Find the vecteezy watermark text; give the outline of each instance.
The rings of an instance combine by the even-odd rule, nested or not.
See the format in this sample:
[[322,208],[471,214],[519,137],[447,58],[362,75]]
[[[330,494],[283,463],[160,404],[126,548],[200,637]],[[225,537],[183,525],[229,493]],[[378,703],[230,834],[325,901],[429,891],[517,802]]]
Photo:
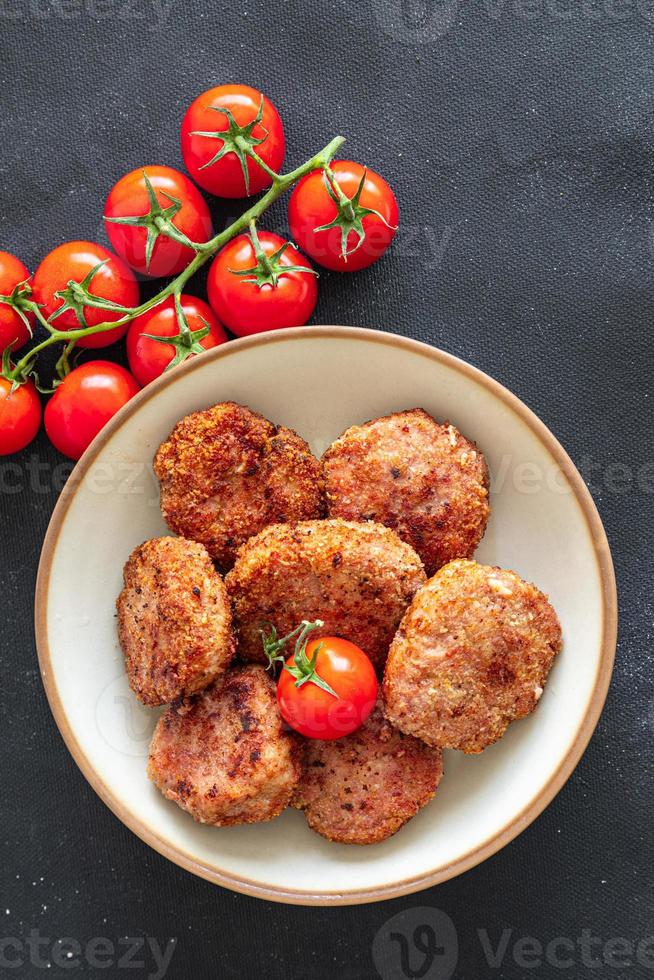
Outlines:
[[577,937],[558,936],[545,940],[532,936],[518,936],[513,929],[505,928],[500,935],[493,936],[485,929],[477,929],[477,937],[482,949],[488,967],[499,971],[509,960],[522,969],[535,969],[549,967],[556,969],[571,970],[580,965],[588,969],[626,969],[637,966],[654,972],[654,935],[637,940],[620,937],[604,938],[594,935],[591,929],[583,928]]
[[0,936],[0,975],[5,971],[22,970],[27,967],[48,970],[53,967],[87,974],[89,970],[141,970],[140,975],[150,980],[162,980],[166,975],[176,948],[177,938],[170,938],[164,943],[152,936],[125,936],[114,940],[104,936],[95,936],[83,942],[73,937],[53,939],[41,933],[40,929],[31,929],[27,936]]
[[522,970],[541,971],[550,978],[553,970],[573,971],[581,967],[591,970],[627,970],[650,971],[654,975],[654,935],[632,938],[623,936],[605,937],[595,935],[592,929],[584,928],[574,937],[562,935],[547,937],[521,935],[510,927],[497,932],[480,927],[470,936],[460,937],[452,918],[442,910],[430,907],[417,907],[398,913],[384,923],[374,936],[371,952],[373,963],[382,980],[450,980],[455,974],[459,957],[459,941],[465,941],[468,953],[472,944],[482,956],[487,968],[484,973],[503,972],[510,963]]
[[510,17],[527,22],[570,22],[608,27],[628,21],[654,26],[654,0],[483,0],[479,3],[473,3],[468,0],[393,0],[383,3],[370,0],[372,12],[379,26],[385,34],[401,44],[431,44],[444,37],[466,19],[485,19],[489,26]]
[[78,21],[84,19],[99,21],[109,21],[114,20],[131,22],[136,21],[149,28],[162,28],[168,20],[175,0],[0,0],[0,20],[20,22],[56,19],[67,21]]
[[[541,493],[567,494],[572,490],[563,472],[554,462],[544,465],[539,462],[519,459],[507,453],[490,462],[490,495],[497,495],[509,488],[521,496],[532,496]],[[635,466],[620,460],[600,460],[590,455],[584,455],[577,462],[578,469],[590,490],[598,495],[619,496],[654,494],[654,458],[644,460]],[[72,462],[64,460],[54,463],[43,460],[34,452],[18,458],[0,459],[0,497],[30,493],[38,496],[61,493],[74,466]],[[99,498],[115,494],[122,496],[139,496],[145,499],[147,506],[155,508],[159,506],[159,486],[150,465],[142,461],[97,462],[84,477],[84,489]],[[75,487],[69,484],[65,492],[73,492]]]

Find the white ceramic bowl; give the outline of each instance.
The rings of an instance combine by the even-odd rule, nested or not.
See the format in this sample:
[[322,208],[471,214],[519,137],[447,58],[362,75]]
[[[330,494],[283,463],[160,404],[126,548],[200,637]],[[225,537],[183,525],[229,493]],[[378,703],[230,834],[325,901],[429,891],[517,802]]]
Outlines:
[[[573,771],[598,720],[610,678],[615,647],[616,617],[615,581],[606,537],[590,495],[569,458],[544,425],[513,395],[482,373],[447,354],[397,336],[353,328],[313,327],[266,334],[230,343],[194,360],[145,389],[108,424],[77,466],[56,507],[44,545],[37,586],[36,623],[41,671],[55,719],[75,760],[90,783],[121,820],[150,845],[186,869],[220,884],[268,899],[305,904],[342,904],[376,900],[414,891],[456,875],[488,857],[511,840],[543,810]],[[538,709],[529,719],[513,724],[500,743],[474,758],[447,751],[444,777],[435,799],[392,839],[371,847],[335,845],[310,832],[301,813],[290,809],[272,823],[223,829],[201,826],[156,791],[146,777],[147,747],[158,714],[139,705],[129,690],[117,638],[113,603],[120,589],[123,564],[137,543],[166,532],[150,462],[156,449],[182,415],[223,400],[236,400],[301,433],[319,455],[346,426],[397,410],[420,406],[439,419],[448,419],[481,446],[490,464],[492,516],[477,559],[513,569],[549,594],[563,624],[564,644]]]

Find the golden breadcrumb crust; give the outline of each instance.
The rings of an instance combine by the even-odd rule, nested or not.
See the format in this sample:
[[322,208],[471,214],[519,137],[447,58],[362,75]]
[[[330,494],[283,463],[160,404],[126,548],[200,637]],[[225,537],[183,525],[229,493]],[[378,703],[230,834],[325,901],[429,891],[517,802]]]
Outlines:
[[167,798],[175,802],[200,822],[220,826],[266,821],[275,817],[288,805],[301,773],[301,746],[298,738],[284,729],[277,705],[274,682],[259,665],[230,669],[222,686],[213,685],[185,703],[170,706],[159,720],[151,743],[147,774]]
[[557,616],[546,596],[515,573],[465,560],[454,561],[445,566],[418,591],[400,626],[390,650],[382,686],[386,715],[394,725],[431,745],[478,753],[501,737],[511,721],[527,716],[537,705],[554,658],[561,647],[561,629]]
[[235,651],[230,603],[225,586],[202,545],[182,538],[164,537],[147,541],[136,548],[124,567],[124,587],[117,600],[118,632],[130,685],[139,699],[146,705],[157,706],[196,692],[221,677],[232,659]]
[[433,798],[443,773],[443,763],[440,749],[430,748],[422,742],[395,729],[384,717],[380,702],[363,726],[354,733],[334,741],[308,741],[302,777],[293,797],[293,805],[304,810],[308,824],[313,830],[332,841],[349,844],[373,844],[384,840],[393,835]]
[[331,516],[357,521],[372,520],[392,528],[420,554],[428,576],[453,558],[472,556],[484,533],[489,517],[489,473],[483,454],[452,425],[438,423],[422,409],[413,409],[375,419],[364,425],[350,427],[328,449],[323,456],[329,512]]
[[327,520],[269,526],[242,547],[233,568],[226,577],[226,585],[232,598],[239,639],[239,656],[244,660],[264,661],[260,631],[274,624],[280,636],[292,631],[303,620],[323,620],[324,627],[311,636],[338,635],[358,645],[379,669],[383,667],[391,640],[406,608],[425,577],[422,563],[410,546],[400,540],[393,531],[378,524]]
[[173,531],[205,545],[210,555],[223,570],[232,566],[238,547],[268,524],[323,517],[325,510],[322,464],[313,456],[306,442],[292,430],[276,426],[249,408],[227,401],[184,417],[158,449],[154,459],[154,471],[161,485],[161,507],[165,520]]

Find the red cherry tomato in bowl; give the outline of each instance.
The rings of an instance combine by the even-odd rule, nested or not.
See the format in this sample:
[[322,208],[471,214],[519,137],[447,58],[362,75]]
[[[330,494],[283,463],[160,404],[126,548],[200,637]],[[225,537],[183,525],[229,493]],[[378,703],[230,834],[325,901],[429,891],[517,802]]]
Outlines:
[[[305,325],[312,315],[318,296],[316,277],[309,262],[290,244],[280,254],[280,250],[286,243],[283,238],[270,232],[259,231],[256,239],[266,259],[258,259],[252,239],[247,235],[238,236],[226,245],[214,259],[209,272],[207,287],[210,304],[221,321],[239,337],[274,329]],[[264,267],[267,260],[274,270],[271,274]]]
[[42,414],[40,401],[36,388],[30,380],[11,391],[12,382],[0,376],[0,455],[8,455],[19,451],[27,446],[35,437],[39,429]]
[[[43,315],[59,330],[66,331],[85,326],[91,326],[120,319],[123,314],[119,310],[103,309],[88,305],[81,305],[79,312],[69,304],[74,300],[69,282],[79,284],[89,277],[88,292],[92,295],[124,307],[133,308],[139,304],[139,288],[133,273],[124,261],[98,244],[85,241],[72,241],[56,247],[43,259],[35,273],[32,285],[34,301],[41,304]],[[128,329],[128,323],[119,327],[91,335],[78,341],[78,347],[97,348],[107,346],[122,338]],[[57,292],[65,292],[68,299],[57,296]],[[51,319],[61,309],[61,314]]]
[[245,85],[229,84],[210,89],[196,98],[186,112],[181,129],[181,147],[185,165],[191,176],[201,187],[213,194],[227,198],[239,198],[257,193],[270,185],[273,180],[265,170],[242,150],[244,139],[272,171],[279,172],[284,159],[285,143],[282,121],[274,105],[257,90]]
[[[30,337],[30,331],[33,327],[35,318],[33,314],[28,312],[24,313],[27,323],[19,313],[7,303],[0,303],[0,352],[4,351],[11,343],[14,351],[22,347]],[[0,250],[0,296],[10,296],[16,286],[29,279],[30,273],[23,263],[10,253]]]
[[[338,206],[330,194],[330,185],[322,170],[313,171],[300,180],[290,197],[288,214],[292,236],[303,251],[318,263],[333,271],[354,272],[366,268],[378,260],[388,248],[396,232],[399,214],[396,198],[388,183],[377,173],[351,161],[339,161],[332,164],[331,169],[340,191],[351,203]],[[333,226],[324,230],[316,230],[335,222]],[[358,201],[356,196],[361,185],[361,191]],[[338,192],[331,186],[332,195]],[[347,255],[343,255],[345,243]]]
[[113,248],[131,267],[141,274],[156,277],[175,275],[183,270],[195,256],[195,250],[161,232],[156,221],[170,221],[174,228],[191,241],[202,243],[208,241],[212,234],[212,219],[207,205],[201,194],[188,178],[173,168],[162,166],[148,166],[131,171],[117,182],[108,195],[104,213],[106,230]]
[[[145,386],[162,374],[177,356],[179,361],[200,352],[195,349],[198,345],[204,350],[216,347],[228,339],[226,332],[207,303],[188,294],[182,294],[180,300],[189,330],[193,333],[203,329],[208,323],[209,333],[189,346],[193,338],[185,339],[181,332],[173,297],[136,318],[130,325],[126,343],[130,370],[141,385]],[[174,339],[174,344],[153,340],[145,334]]]
[[60,452],[72,459],[78,459],[107,422],[141,389],[127,369],[111,362],[99,360],[88,362],[72,370],[59,385],[46,406],[44,417],[46,432],[52,443]]
[[372,662],[360,648],[346,639],[332,636],[308,639],[309,632],[323,626],[320,621],[302,624],[286,638],[278,639],[275,631],[264,637],[264,650],[271,663],[281,660],[280,652],[290,638],[296,637],[295,651],[284,663],[277,685],[277,701],[283,718],[295,730],[306,737],[324,740],[334,740],[355,731],[366,721],[375,706],[378,690],[378,681]]

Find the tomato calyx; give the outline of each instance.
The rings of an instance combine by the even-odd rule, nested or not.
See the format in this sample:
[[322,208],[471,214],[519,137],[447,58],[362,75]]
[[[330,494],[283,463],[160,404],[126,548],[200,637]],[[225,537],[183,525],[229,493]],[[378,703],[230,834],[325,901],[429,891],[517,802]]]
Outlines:
[[33,331],[26,312],[32,312],[35,305],[31,298],[32,290],[27,279],[16,284],[11,293],[7,295],[0,295],[0,304],[4,304],[10,306],[18,315],[24,324],[31,339],[33,336]]
[[14,344],[10,343],[2,353],[2,361],[1,376],[11,383],[10,394],[14,392],[20,385],[26,383],[27,377],[21,373],[17,373],[11,360],[11,355]]
[[223,114],[227,120],[228,126],[226,130],[206,131],[191,131],[190,135],[222,140],[222,145],[214,156],[198,169],[203,170],[216,163],[225,156],[231,153],[235,154],[240,164],[245,184],[246,195],[249,195],[249,175],[247,163],[248,156],[252,159],[275,181],[279,180],[279,175],[263,161],[254,148],[264,142],[268,135],[268,131],[263,126],[264,134],[261,138],[253,135],[254,128],[261,123],[264,107],[264,98],[262,94],[256,117],[251,122],[242,126],[237,123],[230,109],[219,106],[207,106],[211,110]]
[[174,294],[174,298],[176,315],[180,330],[178,334],[170,336],[162,336],[143,332],[142,336],[154,341],[172,346],[175,351],[174,357],[164,370],[164,374],[193,355],[205,353],[201,342],[211,331],[210,325],[203,317],[199,316],[204,326],[194,331],[191,330],[185,313],[182,306],[179,292]]
[[174,219],[182,208],[182,202],[165,191],[159,192],[171,203],[163,208],[145,170],[142,171],[150,206],[150,210],[146,214],[120,217],[113,217],[103,216],[106,222],[125,226],[146,228],[147,236],[145,251],[146,268],[149,272],[151,259],[157,239],[162,235],[175,241],[183,246],[199,251],[201,246],[193,242],[174,225]]
[[318,278],[318,272],[307,265],[283,265],[280,260],[287,248],[292,247],[293,243],[289,241],[284,242],[273,254],[267,255],[261,245],[256,230],[255,222],[251,221],[249,227],[249,237],[258,263],[251,268],[240,270],[228,269],[232,275],[242,278],[243,282],[255,284],[259,289],[266,284],[276,288],[281,276],[294,272],[314,274]]
[[22,386],[31,381],[39,392],[44,393],[50,393],[40,386],[38,374],[34,368],[32,361],[28,361],[26,366],[21,369],[13,364],[11,358],[14,342],[12,342],[3,350],[0,371],[0,376],[10,382],[10,394]]
[[[299,688],[310,681],[339,700],[339,695],[317,672],[317,658],[323,644],[319,643],[314,652],[313,657],[309,658],[306,653],[308,638],[311,632],[322,627],[324,623],[318,620],[312,622],[303,620],[301,624],[284,637],[278,638],[276,627],[272,626],[268,632],[261,631],[264,652],[268,660],[268,665],[271,669],[276,662],[281,662],[284,669],[295,678],[295,687]],[[286,661],[282,652],[287,642],[296,638],[292,664]]]
[[[341,257],[344,261],[361,247],[365,240],[366,234],[362,224],[363,218],[369,215],[373,215],[380,219],[386,227],[394,231],[397,227],[392,225],[376,210],[362,206],[360,200],[367,174],[365,168],[358,186],[352,198],[348,198],[339,185],[332,168],[328,165],[323,168],[326,191],[338,210],[336,216],[331,222],[314,228],[315,232],[331,230],[333,228],[341,228]],[[353,248],[348,249],[347,244],[351,231],[357,235],[357,241]]]
[[96,273],[110,260],[104,259],[95,265],[80,282],[70,279],[65,289],[54,292],[55,298],[62,300],[62,305],[49,316],[49,324],[62,315],[65,311],[70,310],[74,312],[79,323],[82,328],[88,327],[84,310],[86,306],[104,310],[121,312],[126,314],[133,312],[128,308],[91,293],[89,288]]

